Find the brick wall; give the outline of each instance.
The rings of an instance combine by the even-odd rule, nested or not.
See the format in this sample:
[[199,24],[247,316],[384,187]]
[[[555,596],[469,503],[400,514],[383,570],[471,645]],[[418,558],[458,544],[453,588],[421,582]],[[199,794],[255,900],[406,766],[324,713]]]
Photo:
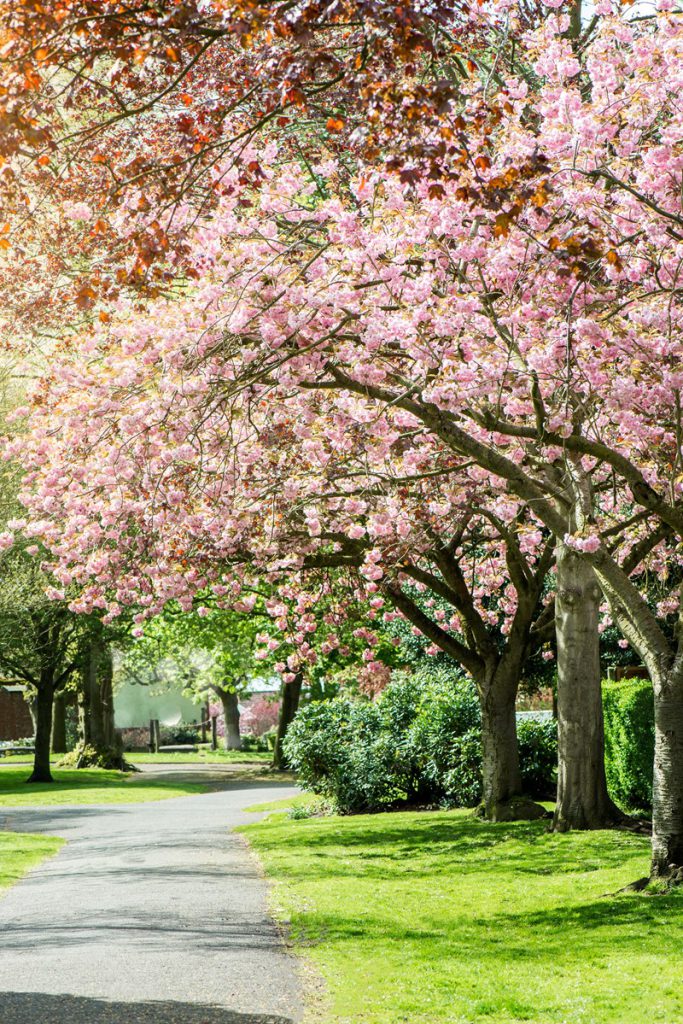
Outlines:
[[30,713],[22,692],[15,690],[8,690],[0,687],[0,741],[7,740],[15,740],[33,737],[34,730]]

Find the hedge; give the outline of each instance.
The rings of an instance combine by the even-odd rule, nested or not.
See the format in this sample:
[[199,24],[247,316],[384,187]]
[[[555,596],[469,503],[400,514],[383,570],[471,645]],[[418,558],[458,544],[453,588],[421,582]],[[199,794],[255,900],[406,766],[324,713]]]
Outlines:
[[652,685],[649,680],[635,679],[625,679],[618,681],[607,680],[603,684],[603,702],[605,725],[605,763],[608,787],[612,798],[625,809],[650,809],[652,801],[652,781],[654,757],[654,706]]

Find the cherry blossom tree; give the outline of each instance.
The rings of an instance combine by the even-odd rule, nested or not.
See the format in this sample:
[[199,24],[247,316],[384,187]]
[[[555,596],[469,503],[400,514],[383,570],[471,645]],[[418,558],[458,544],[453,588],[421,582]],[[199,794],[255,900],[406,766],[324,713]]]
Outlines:
[[[568,16],[554,13],[522,40],[534,78],[524,74],[480,83],[463,100],[468,133],[456,176],[433,189],[430,180],[402,181],[369,165],[350,181],[335,159],[279,160],[277,147],[245,148],[240,159],[260,172],[246,180],[231,157],[213,213],[190,233],[195,280],[178,299],[157,301],[145,314],[121,301],[113,324],[98,324],[79,353],[63,358],[34,400],[31,437],[22,447],[32,525],[53,553],[62,582],[83,587],[80,608],[104,607],[110,616],[132,601],[153,613],[171,597],[187,602],[207,584],[228,601],[240,601],[253,560],[272,571],[299,570],[323,542],[343,562],[346,540],[411,529],[395,503],[386,521],[352,504],[357,495],[314,493],[320,473],[303,484],[287,454],[293,442],[307,466],[363,441],[371,469],[391,456],[394,481],[445,466],[456,479],[476,469],[498,495],[523,504],[555,539],[561,767],[556,826],[594,827],[614,818],[603,772],[598,633],[601,587],[620,626],[651,670],[658,710],[653,871],[670,876],[683,864],[683,816],[676,812],[683,783],[683,664],[629,577],[645,555],[681,532],[679,333],[680,329],[680,133],[681,19],[662,2],[657,16],[633,22],[604,1],[580,50],[574,47]],[[387,574],[378,544],[363,552],[360,574],[379,591]],[[304,544],[292,545],[285,508],[300,502]],[[480,88],[495,90],[499,103],[481,108]]]

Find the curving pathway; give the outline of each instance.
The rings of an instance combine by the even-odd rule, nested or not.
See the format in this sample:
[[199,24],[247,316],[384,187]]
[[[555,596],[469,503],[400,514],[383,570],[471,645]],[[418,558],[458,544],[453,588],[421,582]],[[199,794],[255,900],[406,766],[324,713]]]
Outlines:
[[0,898],[0,1020],[5,1024],[295,1024],[303,1015],[295,960],[288,954],[267,909],[267,887],[245,842],[230,829],[256,818],[243,810],[251,804],[287,797],[296,790],[278,782],[250,783],[234,781],[220,791],[158,802],[123,805],[56,807],[0,811],[0,829],[61,835],[68,841],[64,848]]

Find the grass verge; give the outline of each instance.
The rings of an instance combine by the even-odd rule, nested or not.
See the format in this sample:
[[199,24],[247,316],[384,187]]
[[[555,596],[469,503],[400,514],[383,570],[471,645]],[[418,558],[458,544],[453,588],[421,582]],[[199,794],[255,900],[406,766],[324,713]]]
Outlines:
[[77,770],[53,770],[54,782],[50,784],[26,784],[29,771],[26,767],[5,767],[0,772],[0,807],[51,806],[61,804],[100,804],[146,802],[206,792],[208,788],[200,783],[190,782],[181,783],[160,779],[149,779],[144,776],[133,776],[120,772],[97,769]]
[[25,874],[45,858],[56,853],[64,843],[63,839],[38,835],[0,832],[0,894],[5,889],[16,882]]
[[605,897],[648,872],[648,840],[619,831],[549,835],[543,823],[492,824],[475,821],[469,812],[454,811],[290,820],[279,814],[244,829],[275,885],[276,909],[290,925],[291,938],[327,981],[331,1005],[314,1019],[330,1024],[498,1024],[672,1024],[683,1019],[679,950],[683,947],[683,892],[654,897],[633,894]]
[[[274,811],[286,811],[293,808],[306,808],[311,807],[319,803],[319,797],[309,793],[301,793],[289,798],[255,804],[244,809],[249,813],[258,813]],[[291,775],[292,784],[296,783],[295,776]]]
[[125,755],[128,760],[134,764],[192,763],[211,764],[215,763],[247,765],[251,764],[266,765],[270,764],[273,757],[272,752],[222,751],[208,751],[200,750],[196,752],[168,753],[161,753],[157,754],[132,752]]
[[[130,752],[125,755],[128,760],[135,764],[153,764],[180,763],[195,764],[199,763],[252,764],[267,765],[271,763],[273,757],[272,752],[254,751],[227,751],[221,750],[213,751],[200,749],[196,752],[166,753],[157,754],[141,752]],[[0,768],[6,765],[32,763],[32,755],[18,754],[0,757]],[[63,755],[59,754],[51,757],[51,764],[57,764]]]

